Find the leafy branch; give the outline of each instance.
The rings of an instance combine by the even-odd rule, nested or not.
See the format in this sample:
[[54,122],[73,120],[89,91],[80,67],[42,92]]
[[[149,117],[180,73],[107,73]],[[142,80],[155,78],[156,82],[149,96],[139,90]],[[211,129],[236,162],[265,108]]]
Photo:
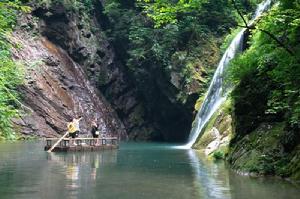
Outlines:
[[286,50],[290,55],[295,56],[295,53],[282,42],[273,34],[270,32],[264,29],[259,28],[254,25],[249,26],[247,22],[237,5],[235,0],[232,0],[232,3],[234,7],[243,21],[244,23],[244,25],[238,25],[241,27],[251,30],[257,30],[262,32],[268,35],[271,39],[275,41],[278,45],[279,46]]

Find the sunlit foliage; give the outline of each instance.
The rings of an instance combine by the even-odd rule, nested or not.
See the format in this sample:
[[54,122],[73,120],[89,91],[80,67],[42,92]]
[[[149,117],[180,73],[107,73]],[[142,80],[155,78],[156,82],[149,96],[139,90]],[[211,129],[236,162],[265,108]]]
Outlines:
[[[232,69],[230,72],[234,80],[238,83],[245,80],[247,77],[252,76],[252,81],[258,80],[262,77],[266,78],[270,86],[268,90],[269,92],[267,105],[268,109],[264,112],[268,115],[277,114],[283,114],[285,118],[289,121],[290,125],[296,127],[300,128],[300,39],[300,1],[295,1],[281,0],[279,5],[277,6],[257,24],[257,30],[253,31],[253,36],[251,40],[251,48],[234,61]],[[258,29],[266,30],[274,35],[286,47],[283,47],[267,34]],[[265,83],[257,81],[255,85],[250,85],[256,88],[264,87]]]
[[0,139],[3,138],[14,139],[15,135],[12,128],[11,119],[14,117],[18,116],[18,105],[16,102],[18,95],[16,89],[17,86],[22,83],[23,75],[23,69],[12,60],[10,51],[11,45],[9,39],[8,39],[12,30],[16,23],[16,19],[18,11],[29,11],[29,7],[21,6],[18,1],[2,1],[0,4]]
[[[165,71],[168,76],[172,70],[180,73],[182,92],[178,97],[183,103],[193,81],[201,81],[201,86],[198,87],[198,94],[204,93],[210,78],[212,74],[219,56],[215,54],[209,57],[203,57],[209,52],[212,54],[218,51],[218,47],[221,42],[220,38],[222,38],[229,33],[232,27],[236,27],[239,19],[230,1],[226,0],[182,0],[178,1],[170,0],[129,0],[125,1],[113,0],[107,0],[104,7],[105,13],[109,17],[110,25],[107,34],[115,44],[125,64],[135,73],[140,73],[146,68],[154,67],[159,70]],[[253,1],[245,0],[243,1],[238,1],[241,8],[245,13],[251,13],[254,4]]]

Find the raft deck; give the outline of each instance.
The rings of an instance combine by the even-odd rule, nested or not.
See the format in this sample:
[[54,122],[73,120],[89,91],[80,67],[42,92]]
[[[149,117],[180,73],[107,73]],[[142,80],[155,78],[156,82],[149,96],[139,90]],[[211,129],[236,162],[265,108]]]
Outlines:
[[[53,152],[62,152],[87,151],[96,151],[108,149],[109,150],[114,149],[118,149],[119,145],[118,138],[116,137],[110,137],[108,138],[74,138],[76,139],[68,138],[64,138],[53,150]],[[46,145],[44,148],[45,151],[49,150],[59,139],[60,138],[46,138]],[[75,144],[70,144],[73,143],[73,139]]]

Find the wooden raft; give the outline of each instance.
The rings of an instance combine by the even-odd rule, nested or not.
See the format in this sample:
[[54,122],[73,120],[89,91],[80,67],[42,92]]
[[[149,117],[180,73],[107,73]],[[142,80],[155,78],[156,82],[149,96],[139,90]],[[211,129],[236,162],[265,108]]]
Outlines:
[[[96,151],[108,149],[110,150],[113,149],[118,149],[119,142],[117,137],[109,137],[107,138],[74,138],[76,139],[64,138],[53,150],[53,152],[66,152],[85,151]],[[52,146],[55,143],[60,139],[58,138],[46,138],[46,145],[44,148],[45,151],[49,150]],[[76,145],[70,144],[74,142]],[[98,139],[98,145],[96,144]],[[69,141],[72,140],[72,142]]]

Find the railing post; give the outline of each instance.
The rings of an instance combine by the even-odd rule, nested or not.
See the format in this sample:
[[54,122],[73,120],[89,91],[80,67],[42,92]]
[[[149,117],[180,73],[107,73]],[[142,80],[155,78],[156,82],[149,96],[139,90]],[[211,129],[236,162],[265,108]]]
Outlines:
[[112,139],[112,144],[115,145],[116,145],[116,139]]
[[52,140],[47,140],[47,146],[52,146]]
[[[62,137],[62,138],[58,140],[61,142],[58,142],[56,138],[46,138],[46,145],[45,150],[49,148],[54,148],[53,142],[55,142],[55,147],[59,145],[58,150],[62,150],[71,147],[70,142],[71,144],[74,139],[74,143],[78,144],[76,145],[81,145],[84,149],[84,145],[81,144],[85,143],[87,145],[92,146],[104,146],[98,148],[101,149],[112,148],[109,146],[115,146],[119,144],[119,140],[117,137],[97,138],[82,138],[70,139]],[[87,146],[85,150],[94,150],[93,147],[90,148]]]

